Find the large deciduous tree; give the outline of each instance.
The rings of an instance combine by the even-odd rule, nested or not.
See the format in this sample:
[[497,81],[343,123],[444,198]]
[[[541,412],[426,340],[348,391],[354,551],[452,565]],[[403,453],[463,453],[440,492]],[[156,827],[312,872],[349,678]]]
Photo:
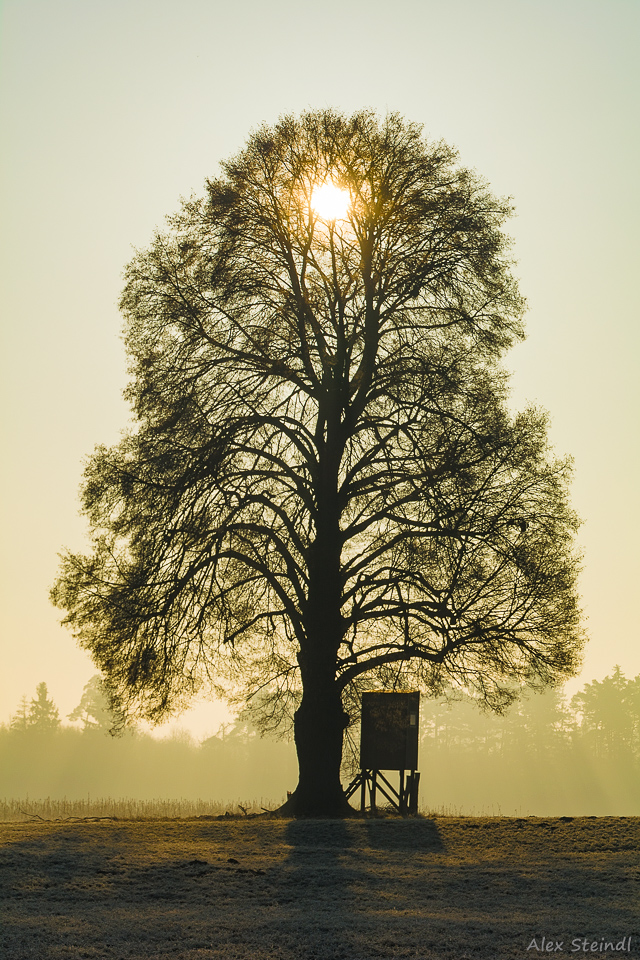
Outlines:
[[[512,275],[502,225],[510,210],[477,175],[460,167],[450,146],[423,140],[420,128],[398,117],[323,111],[287,118],[252,135],[244,151],[223,166],[223,177],[208,182],[204,199],[191,198],[128,267],[121,305],[125,322],[134,426],[117,447],[96,449],[86,468],[82,502],[95,536],[91,556],[67,555],[52,597],[102,672],[118,710],[156,720],[183,704],[203,681],[259,703],[264,725],[293,717],[300,776],[288,809],[295,814],[339,814],[348,809],[339,779],[344,730],[362,688],[440,690],[445,680],[474,693],[499,710],[513,695],[513,684],[550,685],[575,672],[582,642],[572,546],[577,521],[566,500],[569,465],[549,453],[544,414],[531,407],[513,418],[506,406],[506,376],[497,361],[521,332],[523,304]],[[343,200],[342,210],[323,207],[321,188]]]

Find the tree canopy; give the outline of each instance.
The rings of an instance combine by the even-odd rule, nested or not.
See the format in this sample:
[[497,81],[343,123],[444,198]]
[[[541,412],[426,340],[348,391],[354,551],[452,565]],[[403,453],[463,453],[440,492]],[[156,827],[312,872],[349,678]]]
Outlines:
[[[264,726],[278,726],[293,716],[301,771],[297,811],[336,810],[342,734],[363,688],[394,689],[415,686],[433,693],[452,682],[499,709],[512,699],[514,683],[550,685],[575,673],[582,643],[573,540],[578,522],[568,503],[569,461],[556,459],[548,447],[546,414],[532,407],[511,416],[501,355],[522,333],[523,302],[512,274],[504,222],[511,210],[476,174],[459,166],[453,148],[423,138],[421,128],[398,117],[362,112],[347,117],[330,110],[303,114],[257,131],[200,198],[193,196],[128,266],[122,301],[134,423],[117,447],[97,447],[86,468],[82,499],[94,539],[89,556],[67,554],[52,597],[102,672],[116,708],[155,720],[184,704],[199,685],[251,699]],[[345,213],[324,214],[313,199],[321,184],[345,192]]]

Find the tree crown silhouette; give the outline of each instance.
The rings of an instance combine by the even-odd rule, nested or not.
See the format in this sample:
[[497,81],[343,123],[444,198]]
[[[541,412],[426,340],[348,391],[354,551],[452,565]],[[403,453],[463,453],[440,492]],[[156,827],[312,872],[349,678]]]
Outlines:
[[[274,127],[260,129],[200,198],[191,198],[128,268],[121,306],[125,317],[134,426],[117,447],[97,449],[87,466],[82,502],[95,536],[91,556],[67,556],[52,596],[103,673],[116,708],[156,720],[184,703],[201,682],[251,700],[262,726],[277,726],[293,715],[301,772],[298,810],[337,809],[343,731],[363,687],[440,689],[452,681],[499,709],[512,698],[513,680],[544,686],[574,673],[582,641],[572,540],[577,522],[566,500],[570,466],[549,453],[545,415],[531,407],[512,418],[499,357],[522,333],[523,302],[510,271],[509,244],[501,228],[511,206],[495,198],[481,178],[459,166],[452,148],[423,140],[420,128],[398,117],[321,111],[283,119]],[[344,215],[324,218],[313,205],[314,188],[327,182],[350,195]]]

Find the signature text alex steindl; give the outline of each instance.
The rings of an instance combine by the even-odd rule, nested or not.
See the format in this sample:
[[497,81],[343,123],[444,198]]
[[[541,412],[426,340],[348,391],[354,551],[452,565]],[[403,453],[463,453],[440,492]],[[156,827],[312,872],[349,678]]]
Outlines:
[[563,941],[556,940],[543,936],[539,938],[533,938],[527,947],[527,951],[532,951],[549,953],[556,952],[580,952],[584,953],[631,952],[632,936],[626,936],[619,939],[607,940],[600,938],[595,940],[585,937],[574,938],[566,949]]

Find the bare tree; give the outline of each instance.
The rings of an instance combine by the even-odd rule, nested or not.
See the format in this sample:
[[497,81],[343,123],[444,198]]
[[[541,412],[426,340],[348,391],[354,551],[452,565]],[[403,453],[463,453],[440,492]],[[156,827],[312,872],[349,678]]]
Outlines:
[[184,704],[201,682],[258,702],[263,725],[278,725],[292,715],[301,775],[287,810],[301,814],[341,814],[348,810],[339,779],[344,731],[363,687],[389,689],[412,684],[432,693],[453,682],[499,709],[512,698],[513,681],[546,686],[574,673],[582,643],[571,545],[577,522],[566,501],[569,464],[549,455],[545,416],[533,408],[511,418],[499,356],[521,334],[523,303],[509,269],[508,243],[500,228],[511,209],[474,174],[458,166],[452,148],[423,140],[420,128],[398,117],[323,111],[287,118],[256,133],[201,200],[193,197],[128,267],[122,300],[131,377],[127,393],[137,420],[118,447],[97,448],[87,467],[82,500],[95,538],[91,556],[67,555],[52,597],[103,673],[116,708],[155,720]]

